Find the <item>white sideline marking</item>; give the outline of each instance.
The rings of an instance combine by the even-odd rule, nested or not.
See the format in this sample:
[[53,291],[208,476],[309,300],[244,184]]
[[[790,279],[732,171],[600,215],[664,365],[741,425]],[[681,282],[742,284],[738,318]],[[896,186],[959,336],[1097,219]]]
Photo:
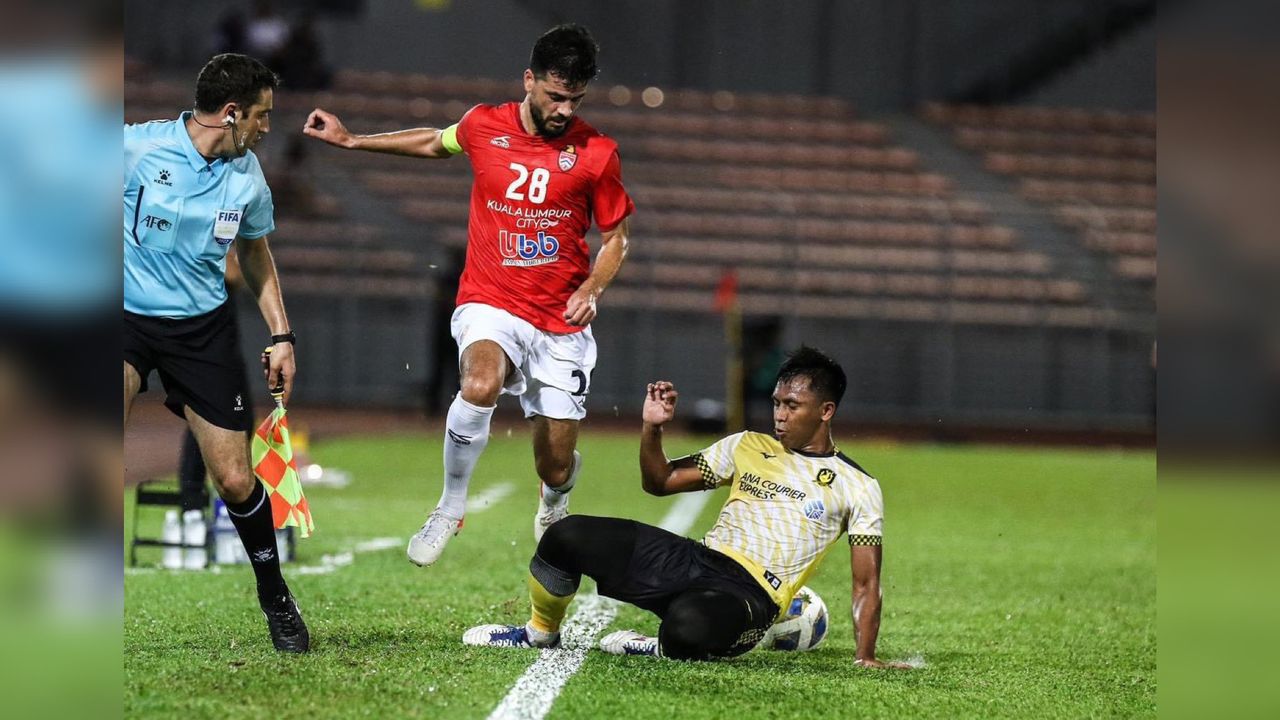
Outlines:
[[397,537],[381,537],[357,543],[354,547],[354,552],[370,552],[400,547],[404,545],[405,541],[401,538]]
[[469,498],[466,503],[466,512],[472,514],[482,512],[490,508],[512,493],[516,487],[510,482],[503,482],[487,488]]
[[319,565],[296,566],[292,568],[284,568],[293,573],[304,575],[329,574],[340,568],[353,564],[355,553],[373,552],[402,546],[405,541],[397,537],[381,537],[363,541],[357,542],[351,550],[330,554],[322,554]]
[[[581,667],[598,634],[613,620],[617,613],[618,601],[600,596],[593,591],[578,597],[575,611],[567,620],[562,629],[562,648],[557,650],[543,650],[538,658],[515,683],[505,697],[488,716],[489,720],[542,720],[548,713],[565,684]],[[682,535],[688,531],[712,494],[700,492],[681,495],[658,526],[671,532]]]
[[294,573],[302,575],[330,574],[337,569],[351,564],[354,560],[354,551],[348,551],[339,553],[322,555],[318,565],[298,566],[292,569]]
[[[356,543],[351,550],[321,556],[319,564],[299,566],[285,569],[297,574],[307,575],[330,574],[339,568],[352,564],[356,553],[372,552],[401,547],[408,541],[398,537],[380,537]],[[483,512],[496,504],[514,491],[514,483],[504,482],[490,487],[478,493],[467,501],[467,512],[473,514]]]
[[664,529],[679,535],[683,535],[690,529],[710,497],[712,493],[702,492],[684,494],[677,498],[670,510],[658,526]]
[[[292,574],[308,575],[329,574],[340,568],[352,564],[356,553],[372,552],[395,548],[403,547],[408,540],[397,537],[380,537],[356,543],[351,550],[322,555],[318,564],[287,567],[283,568]],[[511,494],[516,486],[511,482],[502,482],[487,488],[467,500],[466,510],[470,515],[486,511]],[[125,568],[125,575],[140,575],[155,572],[155,568]],[[215,565],[210,565],[215,573],[219,568]]]

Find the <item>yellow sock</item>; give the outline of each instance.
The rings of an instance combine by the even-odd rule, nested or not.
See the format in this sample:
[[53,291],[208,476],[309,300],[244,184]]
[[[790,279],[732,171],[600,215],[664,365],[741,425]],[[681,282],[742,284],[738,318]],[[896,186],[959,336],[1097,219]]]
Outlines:
[[529,624],[534,630],[551,633],[558,632],[568,606],[573,599],[574,593],[567,596],[556,596],[551,593],[530,573],[527,578],[527,582],[530,592],[532,611],[532,617]]

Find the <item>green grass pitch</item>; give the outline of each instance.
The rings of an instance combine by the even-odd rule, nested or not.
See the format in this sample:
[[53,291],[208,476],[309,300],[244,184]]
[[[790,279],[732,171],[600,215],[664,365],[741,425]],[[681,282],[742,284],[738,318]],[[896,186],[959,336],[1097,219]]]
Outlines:
[[[718,718],[1033,717],[1154,716],[1156,707],[1156,464],[1153,452],[843,443],[842,448],[882,481],[886,504],[883,619],[879,647],[883,659],[923,659],[923,669],[883,673],[854,668],[847,553],[842,541],[810,582],[831,608],[831,630],[821,647],[810,653],[755,652],[729,662],[690,664],[592,653],[552,706],[550,718]],[[538,653],[463,647],[463,630],[481,622],[521,622],[528,617],[523,577],[534,545],[530,528],[537,495],[527,433],[496,433],[480,463],[471,494],[512,482],[516,490],[469,518],[436,567],[421,570],[406,561],[402,545],[341,556],[365,540],[391,537],[407,541],[439,495],[439,437],[409,436],[333,440],[312,448],[316,461],[351,471],[355,481],[345,489],[308,489],[318,530],[285,572],[312,630],[313,652],[297,658],[272,651],[246,566],[211,572],[127,571],[124,625],[124,716],[154,718],[484,718]],[[657,523],[673,500],[645,496],[639,488],[636,436],[585,432],[580,443],[587,464],[571,503],[573,512],[625,516]],[[624,606],[611,627],[655,631],[656,617]],[[698,537],[711,525],[728,490],[721,490],[708,503],[690,534]],[[666,448],[673,456],[705,446],[710,438],[671,436]],[[303,566],[323,566],[325,554],[339,559],[331,573],[309,574]],[[157,531],[161,513],[152,511],[141,520],[149,533]]]

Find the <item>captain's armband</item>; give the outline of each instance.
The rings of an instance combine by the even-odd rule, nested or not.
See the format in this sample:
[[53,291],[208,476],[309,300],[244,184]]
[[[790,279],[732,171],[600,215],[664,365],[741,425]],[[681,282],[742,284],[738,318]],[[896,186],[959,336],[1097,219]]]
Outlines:
[[444,129],[440,135],[442,144],[448,152],[455,155],[463,152],[463,148],[458,141],[457,134],[459,125],[456,123]]

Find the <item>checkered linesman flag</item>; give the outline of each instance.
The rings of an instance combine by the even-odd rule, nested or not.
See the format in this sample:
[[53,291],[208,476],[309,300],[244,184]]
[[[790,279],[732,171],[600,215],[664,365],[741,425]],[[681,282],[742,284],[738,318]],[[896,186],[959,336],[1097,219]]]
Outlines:
[[252,443],[252,460],[255,475],[263,482],[271,505],[274,524],[277,529],[289,526],[298,527],[301,537],[308,538],[315,527],[304,495],[292,449],[287,420],[287,411],[283,402],[283,387],[277,391],[272,392],[276,407],[255,432]]

